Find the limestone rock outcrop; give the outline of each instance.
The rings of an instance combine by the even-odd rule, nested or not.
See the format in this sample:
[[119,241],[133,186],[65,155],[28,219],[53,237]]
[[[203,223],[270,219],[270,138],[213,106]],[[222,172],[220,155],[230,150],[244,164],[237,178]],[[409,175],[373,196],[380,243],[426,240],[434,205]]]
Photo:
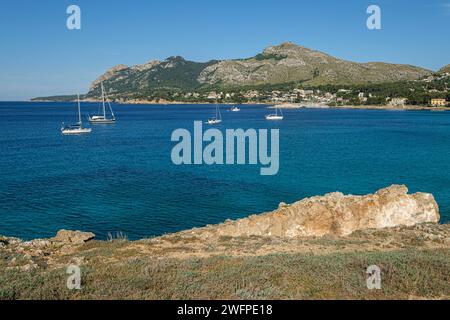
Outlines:
[[51,239],[52,241],[65,243],[70,244],[82,244],[86,242],[95,238],[95,234],[90,232],[73,231],[67,230],[60,230],[55,237]]
[[294,238],[292,237],[333,235],[337,236],[346,236],[358,230],[386,228],[400,226],[411,226],[417,224],[430,222],[437,223],[440,218],[438,206],[432,194],[426,193],[409,194],[406,185],[395,185],[380,190],[373,194],[363,196],[347,195],[337,192],[305,199],[290,205],[283,205],[273,212],[253,216],[235,221],[228,221],[222,224],[203,228],[194,229],[190,232],[204,238],[214,236],[226,236],[230,237],[249,236],[272,236]]

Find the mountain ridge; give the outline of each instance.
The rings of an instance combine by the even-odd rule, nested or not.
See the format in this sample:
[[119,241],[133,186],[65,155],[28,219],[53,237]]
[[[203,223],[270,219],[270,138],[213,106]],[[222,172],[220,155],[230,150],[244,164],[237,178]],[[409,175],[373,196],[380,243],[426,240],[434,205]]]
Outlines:
[[267,47],[260,53],[252,57],[242,59],[212,60],[205,62],[190,61],[178,56],[173,56],[163,60],[150,60],[146,63],[129,66],[122,64],[117,65],[109,69],[92,82],[89,91],[85,96],[88,100],[100,97],[100,83],[104,82],[109,97],[120,100],[164,98],[161,92],[195,92],[199,90],[211,90],[225,88],[235,88],[265,85],[280,85],[292,83],[296,83],[308,86],[333,85],[357,85],[386,83],[420,79],[434,73],[430,70],[407,64],[396,64],[381,62],[371,62],[359,63],[337,58],[326,53],[288,42],[277,45]]
[[297,45],[291,42],[287,42],[280,45],[268,47],[260,54],[252,58],[237,60],[227,60],[205,69],[200,80],[213,85],[221,81],[228,85],[235,83],[242,85],[255,85],[268,83],[272,84],[299,81],[309,85],[336,84],[356,84],[390,82],[405,80],[414,80],[429,74],[430,70],[408,65],[390,64],[379,62],[358,63],[336,58],[323,52]]

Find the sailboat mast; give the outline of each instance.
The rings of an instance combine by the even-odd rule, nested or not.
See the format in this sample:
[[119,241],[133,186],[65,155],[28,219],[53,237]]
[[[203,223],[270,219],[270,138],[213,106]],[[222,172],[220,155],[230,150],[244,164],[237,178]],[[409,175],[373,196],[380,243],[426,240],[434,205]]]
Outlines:
[[220,119],[219,120],[221,119],[221,115],[220,111],[219,104],[216,103],[216,119]]
[[115,116],[113,110],[111,106],[111,104],[107,96],[106,95],[105,93],[105,99],[108,105],[112,118],[115,119]]
[[104,90],[103,81],[101,84],[102,96],[103,112],[103,117],[106,118],[106,114],[105,101]]
[[80,102],[80,98],[78,93],[77,95],[78,107],[78,116],[79,120],[78,118],[79,121],[78,121],[80,125],[82,123],[81,116]]

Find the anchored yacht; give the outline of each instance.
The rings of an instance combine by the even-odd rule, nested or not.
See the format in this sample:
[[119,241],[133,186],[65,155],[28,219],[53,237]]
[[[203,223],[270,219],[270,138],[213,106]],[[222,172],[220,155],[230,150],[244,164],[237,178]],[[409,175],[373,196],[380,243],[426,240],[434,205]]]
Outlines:
[[62,124],[61,131],[62,135],[73,135],[86,134],[91,133],[92,129],[90,128],[83,128],[81,114],[80,102],[79,95],[77,100],[78,102],[78,121],[76,124],[66,125]]
[[[95,116],[89,116],[89,122],[92,124],[114,124],[116,121],[115,116],[110,103],[105,97],[105,95],[103,83],[101,83],[102,99],[102,107],[100,111],[99,109],[99,114]],[[110,117],[107,117],[106,110],[106,104],[108,105],[110,113]]]
[[208,119],[207,124],[212,125],[220,124],[222,121],[221,113],[218,105],[216,103],[216,113],[215,117]]
[[283,120],[284,117],[282,112],[280,108],[276,106],[275,107],[275,113],[273,114],[266,115],[266,120]]

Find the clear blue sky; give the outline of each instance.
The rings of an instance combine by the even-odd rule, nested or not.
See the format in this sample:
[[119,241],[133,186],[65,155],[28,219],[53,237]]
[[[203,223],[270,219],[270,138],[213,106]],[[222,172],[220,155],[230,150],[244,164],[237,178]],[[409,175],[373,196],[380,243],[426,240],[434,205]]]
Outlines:
[[[412,64],[435,70],[450,62],[450,0],[432,0],[428,1],[396,0],[373,1],[357,0],[239,0],[132,0],[128,1],[106,0],[1,0],[0,5],[0,100],[27,99],[36,96],[87,92],[90,83],[107,69],[121,63],[130,65],[143,63],[151,59],[163,59],[172,55],[180,55],[190,60],[201,61],[254,56],[269,45],[290,41],[346,59],[360,62],[377,61]],[[80,5],[82,12],[82,30],[69,32],[66,27],[66,8],[71,4]],[[369,4],[378,4],[382,11],[382,31],[371,31],[366,28],[366,10]]]

